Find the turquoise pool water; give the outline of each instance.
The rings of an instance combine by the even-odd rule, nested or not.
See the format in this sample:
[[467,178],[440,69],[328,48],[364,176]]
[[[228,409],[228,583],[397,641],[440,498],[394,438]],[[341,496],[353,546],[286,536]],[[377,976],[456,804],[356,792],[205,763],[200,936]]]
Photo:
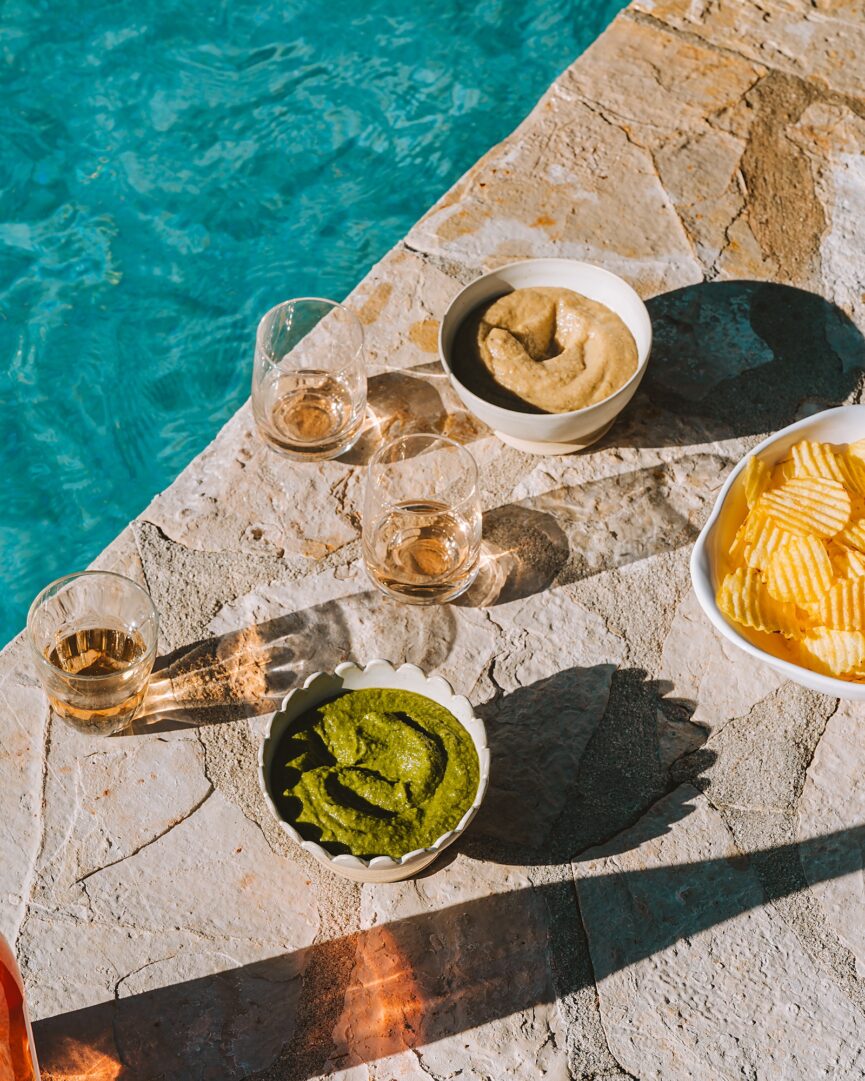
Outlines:
[[5,0],[0,30],[0,645],[22,626],[29,600],[49,579],[84,566],[208,441],[248,394],[253,333],[258,317],[277,301],[301,293],[341,298],[459,175],[517,124],[556,75],[600,33],[625,0],[482,0],[478,3],[417,0],[287,0],[283,3],[243,0],[203,5],[170,0]]

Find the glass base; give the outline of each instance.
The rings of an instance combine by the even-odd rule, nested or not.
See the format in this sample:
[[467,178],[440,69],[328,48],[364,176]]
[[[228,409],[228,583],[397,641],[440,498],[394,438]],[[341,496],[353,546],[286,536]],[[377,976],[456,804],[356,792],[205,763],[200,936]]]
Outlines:
[[479,573],[480,563],[478,562],[470,574],[456,584],[450,585],[445,583],[426,586],[411,585],[407,584],[401,589],[397,584],[386,583],[378,578],[367,565],[367,573],[371,581],[383,594],[399,602],[414,605],[431,605],[448,603],[462,596],[474,583]]
[[333,440],[325,443],[307,444],[285,441],[260,426],[258,427],[259,435],[268,447],[289,460],[300,462],[314,462],[334,459],[347,452],[356,444],[362,434],[364,415],[362,413],[355,423]]

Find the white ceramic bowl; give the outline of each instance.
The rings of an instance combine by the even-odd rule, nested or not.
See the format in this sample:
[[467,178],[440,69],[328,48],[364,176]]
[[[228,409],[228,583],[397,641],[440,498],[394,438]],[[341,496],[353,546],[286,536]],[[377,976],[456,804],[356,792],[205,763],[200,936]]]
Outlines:
[[[308,677],[303,686],[290,692],[273,718],[259,752],[259,782],[270,810],[289,837],[319,861],[341,876],[357,881],[390,882],[411,877],[432,862],[440,852],[462,834],[479,809],[488,787],[490,758],[484,724],[474,713],[465,696],[455,695],[449,683],[440,676],[426,676],[418,666],[404,664],[396,669],[386,660],[373,660],[362,669],[351,661],[338,665],[333,673],[318,672]],[[451,712],[469,733],[477,751],[479,762],[479,785],[474,801],[455,828],[437,839],[431,846],[413,851],[398,859],[383,855],[366,860],[347,854],[333,856],[317,843],[303,839],[296,829],[279,814],[268,784],[274,752],[286,729],[300,714],[342,691],[377,688],[395,688],[425,695]]]
[[733,469],[719,495],[708,521],[695,542],[690,563],[692,581],[700,605],[718,631],[747,653],[766,663],[786,677],[808,688],[839,698],[865,702],[865,685],[827,676],[773,655],[756,644],[760,637],[759,632],[754,632],[752,641],[748,630],[730,622],[718,607],[715,599],[721,576],[721,567],[746,509],[743,480],[743,472],[749,458],[755,454],[771,466],[784,459],[794,443],[804,439],[841,444],[865,437],[865,405],[851,405],[827,410],[790,425],[762,442]]
[[[485,274],[469,284],[451,302],[441,322],[439,337],[440,358],[456,392],[469,411],[494,430],[495,434],[505,442],[522,450],[538,454],[567,454],[583,448],[601,438],[634,395],[646,371],[652,340],[651,322],[646,306],[630,285],[613,273],[591,264],[569,259],[547,258],[512,263]],[[603,304],[619,315],[633,335],[638,351],[637,370],[622,387],[603,401],[579,410],[555,414],[540,414],[517,412],[491,403],[473,393],[456,378],[451,367],[451,355],[457,331],[468,314],[480,304],[516,289],[531,286],[566,287]]]

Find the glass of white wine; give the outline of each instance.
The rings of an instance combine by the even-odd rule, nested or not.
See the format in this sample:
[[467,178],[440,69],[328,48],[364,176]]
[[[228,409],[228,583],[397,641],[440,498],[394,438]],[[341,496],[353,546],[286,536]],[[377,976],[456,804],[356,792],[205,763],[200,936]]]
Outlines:
[[40,592],[31,605],[27,621],[27,631],[36,670],[54,712],[71,726],[86,733],[110,735],[130,725],[144,699],[157,648],[158,615],[151,599],[145,588],[123,575],[105,571],[85,571],[58,579]]
[[468,450],[452,440],[434,433],[414,433],[397,437],[380,447],[369,462],[363,513],[363,550],[365,565],[374,584],[389,596],[408,603],[423,604],[442,603],[452,600],[469,588],[478,573],[481,532],[481,513],[476,462]]
[[259,434],[269,446],[292,460],[315,461],[334,458],[351,448],[360,436],[365,413],[367,387],[364,359],[363,328],[358,316],[337,302],[320,298],[298,298],[285,301],[267,312],[258,325],[252,380],[252,409]]

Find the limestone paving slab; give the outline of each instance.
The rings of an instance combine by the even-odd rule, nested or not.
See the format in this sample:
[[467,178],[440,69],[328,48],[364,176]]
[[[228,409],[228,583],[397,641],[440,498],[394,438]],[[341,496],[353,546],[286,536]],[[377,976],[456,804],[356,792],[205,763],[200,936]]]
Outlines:
[[343,1008],[334,1033],[333,1065],[371,1064],[370,1077],[411,1081],[451,1074],[455,1062],[469,1060],[477,1076],[508,1078],[535,1076],[563,1079],[568,1077],[561,1018],[558,1012],[544,887],[536,888],[521,868],[469,861],[458,856],[445,875],[426,877],[415,883],[398,884],[386,892],[363,886],[360,911],[361,930]]
[[[865,819],[865,775],[861,769],[862,745],[857,733],[861,719],[851,703],[843,703],[827,723],[826,729],[809,767],[799,806],[798,833],[801,839],[820,837],[822,842],[803,847],[802,867],[811,889],[826,920],[853,956],[857,977],[865,973],[865,927],[858,917],[865,903],[865,860],[863,856],[863,823]],[[839,789],[842,785],[843,797],[839,799]]]
[[[641,1078],[694,1077],[860,1077],[865,1069],[860,1010],[806,954],[792,929],[767,904],[763,885],[753,863],[741,854],[720,815],[693,789],[689,816],[669,825],[667,803],[681,804],[677,793],[658,803],[629,835],[617,838],[609,854],[602,849],[589,852],[574,866],[580,903],[598,985],[604,1026],[612,1052],[628,1071]],[[647,933],[644,920],[651,912],[651,930]]]
[[[393,1081],[398,1078],[524,1079],[865,1078],[861,746],[857,711],[787,683],[734,650],[704,621],[688,584],[689,550],[730,467],[765,434],[826,405],[860,400],[865,369],[865,291],[861,259],[865,197],[860,5],[852,2],[639,0],[561,77],[515,133],[480,160],[346,298],[365,324],[370,410],[364,437],[337,462],[297,465],[270,454],[256,438],[248,405],[97,560],[146,584],[161,612],[160,653],[143,716],[126,735],[86,740],[50,717],[19,637],[0,656],[0,859],[0,928],[15,944],[27,984],[45,1078]],[[488,727],[493,763],[488,801],[462,842],[412,883],[361,886],[334,878],[291,843],[270,816],[256,782],[258,743],[281,697],[314,670],[378,656],[440,672],[472,700]],[[437,326],[452,296],[481,269],[536,254],[587,258],[623,275],[647,300],[656,337],[648,375],[630,407],[601,442],[578,456],[537,459],[503,446],[464,410],[436,361]],[[363,467],[384,436],[424,426],[468,444],[479,463],[484,505],[484,568],[460,602],[434,609],[397,605],[370,588],[359,559]]]
[[862,47],[865,42],[862,0],[760,0],[754,3],[743,3],[736,0],[635,0],[630,10],[645,14],[726,53],[739,53],[779,71],[821,84],[836,92],[860,99],[865,91],[865,78],[861,66]]

